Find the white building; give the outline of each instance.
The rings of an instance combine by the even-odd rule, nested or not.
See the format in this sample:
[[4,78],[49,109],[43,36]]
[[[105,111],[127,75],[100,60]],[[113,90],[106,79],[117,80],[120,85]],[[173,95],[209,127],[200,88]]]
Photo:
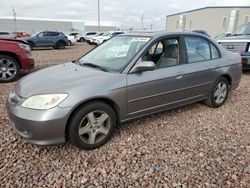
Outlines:
[[211,36],[215,36],[222,33],[230,33],[237,27],[242,24],[250,22],[250,6],[219,6],[215,7],[206,7],[198,9],[182,12],[166,16],[166,29],[169,31],[183,31],[202,30],[206,30]]
[[[89,31],[96,31],[98,30],[98,26],[93,24],[89,25],[85,25],[84,21],[61,20],[47,19],[39,19],[33,18],[35,19],[27,18],[17,18],[15,23],[14,18],[8,17],[4,18],[0,18],[0,31],[5,31],[12,32],[16,31],[23,32],[31,33],[33,34],[42,31],[50,30],[51,31],[61,31],[67,33],[74,31],[82,32]],[[106,31],[115,30],[118,28],[115,26],[105,25],[101,25],[100,31]]]

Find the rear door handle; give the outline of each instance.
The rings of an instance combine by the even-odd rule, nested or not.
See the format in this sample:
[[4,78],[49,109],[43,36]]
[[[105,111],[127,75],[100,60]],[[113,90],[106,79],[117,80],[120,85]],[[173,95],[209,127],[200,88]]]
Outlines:
[[177,76],[176,79],[182,79],[184,77],[181,75],[179,76]]

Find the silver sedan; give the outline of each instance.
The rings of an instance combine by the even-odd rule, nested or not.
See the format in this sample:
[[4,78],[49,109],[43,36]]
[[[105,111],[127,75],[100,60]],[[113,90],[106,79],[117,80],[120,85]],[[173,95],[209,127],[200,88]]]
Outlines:
[[115,37],[94,49],[76,61],[41,70],[29,75],[18,81],[8,98],[7,105],[8,113],[13,123],[13,127],[17,133],[32,143],[40,145],[60,144],[69,139],[72,144],[82,149],[96,149],[107,142],[118,124],[144,116],[196,102],[203,101],[208,106],[217,108],[224,104],[228,96],[229,91],[236,89],[239,85],[241,77],[241,59],[240,55],[226,51],[211,39],[203,35],[195,33],[177,33],[157,32],[159,33],[126,34]]

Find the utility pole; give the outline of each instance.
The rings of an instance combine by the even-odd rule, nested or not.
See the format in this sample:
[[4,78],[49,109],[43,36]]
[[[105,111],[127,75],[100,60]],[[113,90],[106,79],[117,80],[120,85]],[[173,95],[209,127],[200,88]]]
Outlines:
[[100,20],[100,0],[98,0],[98,31],[100,32],[101,31]]
[[151,31],[153,28],[153,24],[151,22],[150,27]]
[[16,19],[16,13],[14,7],[12,9],[13,13],[14,21],[15,32],[17,32],[17,28]]
[[144,30],[144,15],[142,15],[141,20],[142,30]]

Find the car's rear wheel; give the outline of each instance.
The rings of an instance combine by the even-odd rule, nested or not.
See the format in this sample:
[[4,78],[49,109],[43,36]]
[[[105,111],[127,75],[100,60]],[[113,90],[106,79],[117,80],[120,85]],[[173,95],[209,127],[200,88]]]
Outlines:
[[80,38],[80,42],[84,42],[86,40],[84,38]]
[[229,88],[229,84],[226,78],[222,77],[217,80],[216,81],[213,86],[209,94],[208,99],[204,102],[209,106],[215,108],[217,108],[223,105],[227,99],[228,98]]
[[56,47],[58,49],[65,49],[66,44],[62,41],[58,41],[60,42],[57,42]]
[[20,72],[20,67],[18,61],[11,57],[7,55],[0,55],[0,82],[9,82],[13,81],[19,76]]
[[114,110],[110,106],[105,103],[101,102],[92,102],[85,105],[74,113],[69,124],[68,135],[70,140],[72,144],[81,149],[89,150],[97,148],[105,144],[109,140],[113,133],[116,125],[116,116]]

